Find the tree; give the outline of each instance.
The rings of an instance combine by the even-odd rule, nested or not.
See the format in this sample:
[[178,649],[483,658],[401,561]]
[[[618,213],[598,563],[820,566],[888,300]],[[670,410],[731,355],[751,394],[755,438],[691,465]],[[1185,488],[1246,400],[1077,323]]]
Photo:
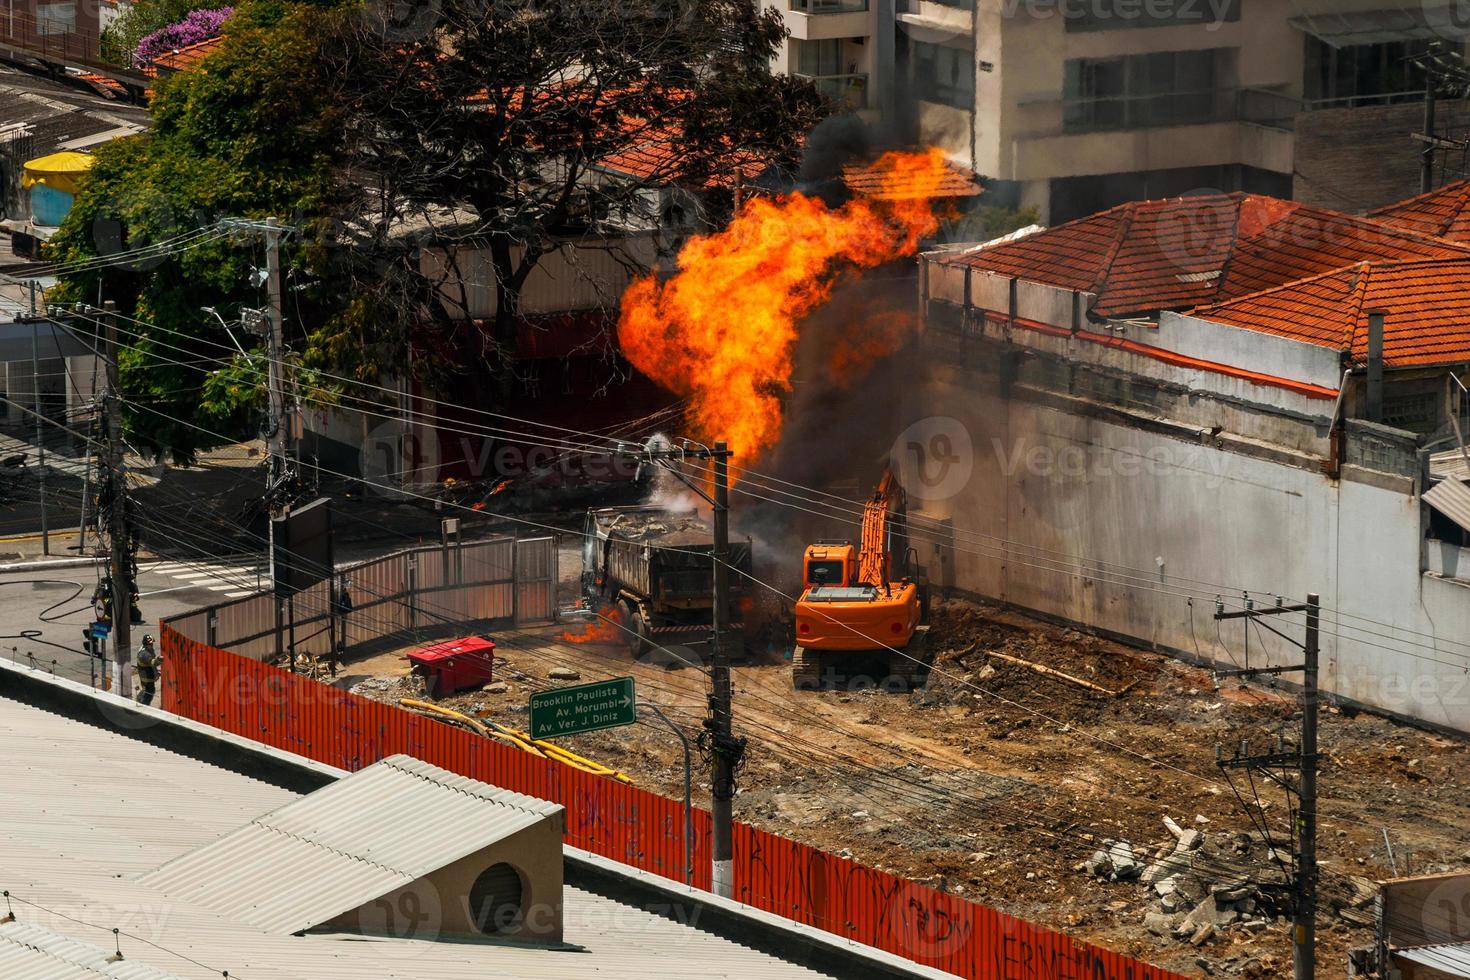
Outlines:
[[101,37],[102,55],[110,62],[122,67],[135,67],[134,54],[144,37],[185,20],[193,12],[222,6],[220,0],[137,0],[123,7],[121,14],[104,29]]
[[[300,229],[287,253],[287,338],[304,365],[369,383],[405,373],[411,343],[444,355],[413,360],[416,377],[427,380],[461,354],[453,348],[456,321],[466,311],[445,286],[452,270],[426,269],[420,252],[425,242],[488,249],[494,271],[498,314],[484,364],[507,386],[523,287],[538,261],[570,233],[618,235],[610,226],[636,211],[646,189],[674,178],[698,181],[729,168],[731,158],[793,162],[803,134],[825,106],[805,80],[772,77],[767,65],[784,32],[777,11],[758,12],[745,0],[704,0],[683,8],[652,0],[548,3],[538,0],[426,0],[409,9],[420,17],[395,21],[392,7],[330,8],[257,0],[237,8],[220,48],[196,69],[157,83],[152,132],[103,147],[72,213],[52,244],[51,257],[71,262],[163,240],[228,216],[281,216]],[[202,307],[262,306],[257,251],[237,241],[205,239],[157,267],[113,267],[63,277],[62,301],[117,300],[124,314],[147,321],[123,365],[126,389],[178,423],[140,409],[128,421],[141,444],[185,457],[209,440],[189,423],[236,437],[246,435],[263,399],[248,363],[209,374],[142,355],[145,350],[176,361],[219,357],[229,340]],[[610,178],[600,167],[607,159],[653,145],[676,148],[638,180]]]
[[[288,259],[298,286],[317,282],[312,270],[326,265],[326,216],[335,211],[338,180],[333,169],[339,134],[323,50],[338,33],[339,14],[302,6],[279,9],[257,7],[236,15],[222,47],[206,59],[207,70],[157,80],[150,106],[154,127],[147,133],[102,145],[65,223],[48,245],[48,256],[65,264],[103,258],[111,264],[63,276],[51,299],[67,303],[114,300],[125,318],[122,322],[122,381],[129,400],[147,408],[129,409],[126,422],[136,445],[184,458],[211,439],[192,425],[235,436],[249,435],[261,401],[257,371],[242,362],[211,370],[231,340],[201,307],[264,306],[256,270],[262,261],[257,247],[208,231],[221,216],[277,214],[303,226]],[[321,284],[293,291],[293,314],[304,319],[330,315],[337,301]],[[170,255],[142,250],[190,234]]]
[[[368,239],[385,248],[393,227],[411,215],[458,213],[466,217],[435,235],[440,244],[466,243],[489,250],[497,300],[488,361],[504,383],[508,379],[524,285],[539,261],[569,234],[597,233],[637,210],[645,189],[676,179],[697,183],[733,169],[733,161],[755,157],[793,165],[803,136],[826,109],[808,81],[770,74],[769,62],[785,34],[779,12],[739,0],[708,0],[687,4],[658,0],[442,0],[427,17],[391,29],[365,15],[338,73],[355,81],[356,96],[346,110],[353,171],[366,175],[363,212],[377,217]],[[608,177],[600,169],[608,160],[651,149],[638,180]],[[389,297],[389,307],[407,306]]]

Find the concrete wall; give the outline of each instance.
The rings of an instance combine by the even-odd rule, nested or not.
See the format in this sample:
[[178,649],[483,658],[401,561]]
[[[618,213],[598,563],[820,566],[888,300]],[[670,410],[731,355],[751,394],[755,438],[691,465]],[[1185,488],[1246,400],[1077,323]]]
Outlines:
[[[636,269],[652,269],[659,256],[654,235],[628,235],[618,240],[591,239],[584,242],[569,242],[541,257],[528,277],[521,296],[521,314],[531,315],[615,308]],[[427,249],[420,260],[425,275],[445,280],[442,289],[448,313],[455,318],[490,319],[496,314],[495,272],[487,249],[463,248],[453,251]],[[461,286],[467,308],[461,308]]]
[[[1414,435],[1350,419],[1339,478],[1330,477],[1329,424],[1341,375],[1337,352],[1169,313],[1158,322],[1083,323],[1080,335],[1010,326],[1005,317],[1011,294],[1011,280],[926,263],[928,370],[905,406],[905,434],[943,433],[954,454],[951,477],[908,487],[912,509],[954,525],[952,539],[930,533],[920,552],[953,573],[953,586],[1194,658],[1224,663],[1244,652],[1243,626],[1226,623],[1215,643],[1214,598],[1320,595],[1324,609],[1324,688],[1355,703],[1470,732],[1470,558],[1425,539]],[[1017,312],[1045,325],[1069,327],[1073,293],[1036,284],[1016,283]],[[1104,341],[1112,338],[1321,387],[1324,393],[1301,392]],[[1251,636],[1253,652],[1264,648],[1276,662],[1296,662],[1300,653],[1263,633]],[[1287,621],[1300,635],[1300,616]]]
[[[1316,590],[1325,606],[1389,626],[1348,619],[1336,612],[1324,616],[1323,687],[1356,703],[1470,732],[1470,683],[1463,671],[1470,634],[1470,585],[1421,574],[1420,502],[1414,494],[1364,483],[1374,475],[1347,471],[1339,482],[1313,471],[1073,413],[1017,397],[1000,397],[996,376],[935,363],[903,422],[952,417],[969,433],[973,470],[953,495],[919,501],[924,515],[954,521],[953,563],[956,587],[1206,661],[1228,663],[1228,654],[1214,643],[1213,594],[1235,600],[1242,590],[1300,598]],[[1252,649],[1267,649],[1271,662],[1295,661],[1299,653],[1253,635]],[[1230,653],[1241,656],[1242,626],[1227,623],[1221,634]]]
[[[441,937],[484,938],[470,903],[471,890],[478,876],[495,864],[508,863],[520,874],[522,885],[521,920],[494,934],[496,938],[558,945],[563,940],[563,881],[562,840],[564,820],[560,813],[360,907],[342,915],[320,928],[330,931],[337,929],[432,941]],[[429,936],[413,931],[429,922],[435,933]]]

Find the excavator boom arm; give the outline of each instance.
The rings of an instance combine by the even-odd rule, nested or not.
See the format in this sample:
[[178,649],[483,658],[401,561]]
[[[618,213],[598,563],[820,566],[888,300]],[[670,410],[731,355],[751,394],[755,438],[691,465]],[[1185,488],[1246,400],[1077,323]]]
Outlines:
[[889,513],[903,509],[904,502],[903,491],[890,470],[885,470],[874,495],[864,505],[858,561],[858,582],[885,589],[890,580],[892,557],[889,550]]

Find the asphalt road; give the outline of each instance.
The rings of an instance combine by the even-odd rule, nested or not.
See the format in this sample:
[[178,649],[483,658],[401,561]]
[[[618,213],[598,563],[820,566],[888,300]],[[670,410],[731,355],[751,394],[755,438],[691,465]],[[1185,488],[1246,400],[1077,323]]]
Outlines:
[[[92,678],[95,663],[83,653],[81,630],[95,619],[91,599],[100,569],[80,568],[0,573],[0,657],[44,666],[63,676],[86,683]],[[146,623],[133,627],[134,646],[145,632],[156,632],[158,620],[251,593],[257,589],[257,566],[252,558],[183,563],[162,559],[139,562],[140,607]]]

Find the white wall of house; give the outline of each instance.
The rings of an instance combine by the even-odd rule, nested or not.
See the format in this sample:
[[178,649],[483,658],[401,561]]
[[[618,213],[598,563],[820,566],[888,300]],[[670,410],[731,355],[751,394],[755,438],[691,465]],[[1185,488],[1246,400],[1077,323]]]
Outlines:
[[[531,315],[615,308],[625,288],[640,271],[653,268],[658,259],[657,241],[652,234],[569,242],[541,257],[527,280],[521,297],[522,315]],[[487,249],[460,248],[453,251],[426,249],[421,260],[425,276],[444,278],[445,309],[455,318],[488,319],[496,314],[495,272]],[[461,285],[466,306],[460,306]],[[519,248],[513,253],[518,261]]]
[[[1245,652],[1240,623],[1223,625],[1224,649],[1217,643],[1211,595],[1216,589],[1233,601],[1248,589],[1262,603],[1275,593],[1299,599],[1316,590],[1324,605],[1323,688],[1364,705],[1470,732],[1470,686],[1463,666],[1470,654],[1470,583],[1421,573],[1420,501],[1407,484],[1393,489],[1358,481],[1368,475],[1349,472],[1339,482],[1315,472],[999,396],[988,383],[936,364],[912,402],[907,422],[953,417],[971,434],[973,472],[953,496],[918,501],[924,515],[953,521],[953,586],[1224,666]],[[1274,663],[1297,662],[1300,653],[1261,633],[1251,637],[1251,647]],[[1108,564],[1108,570],[1078,567],[1077,558]],[[1391,627],[1347,619],[1345,613]]]
[[[1271,388],[1083,341],[979,323],[972,313],[965,332],[1180,387],[1191,392],[1167,417],[1122,411],[1085,398],[1016,388],[1005,398],[993,366],[961,367],[954,357],[934,357],[904,407],[907,433],[944,432],[961,457],[948,480],[906,481],[912,510],[953,524],[953,540],[920,535],[921,551],[935,581],[1222,666],[1244,657],[1244,632],[1240,622],[1222,624],[1217,643],[1213,595],[1237,604],[1246,589],[1261,603],[1318,592],[1323,604],[1323,685],[1327,691],[1367,706],[1470,732],[1470,555],[1425,539],[1416,478],[1344,465],[1337,480],[1325,474],[1326,432],[1334,401]],[[1147,338],[1163,349],[1334,388],[1340,380],[1335,352],[1181,316],[1166,315]],[[1026,308],[1057,326],[1069,324],[1070,292],[1031,285]],[[1297,663],[1301,654],[1264,633],[1251,633],[1252,662]],[[931,265],[922,279],[943,296],[965,289],[953,270]],[[996,291],[994,281],[969,285],[973,300]],[[1301,617],[1287,617],[1288,633],[1300,634]]]

